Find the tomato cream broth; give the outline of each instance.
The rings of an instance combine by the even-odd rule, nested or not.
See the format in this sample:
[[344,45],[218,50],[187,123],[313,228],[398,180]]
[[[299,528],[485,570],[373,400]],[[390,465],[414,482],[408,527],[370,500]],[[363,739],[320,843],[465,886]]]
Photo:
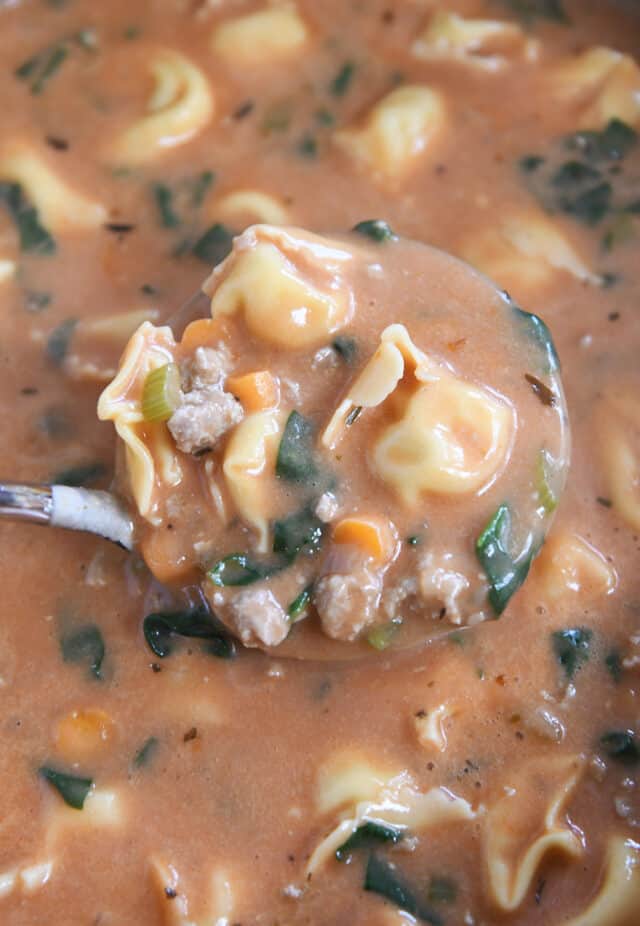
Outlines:
[[[17,926],[54,919],[61,923],[400,923],[412,916],[452,924],[635,924],[638,920],[638,500],[638,235],[631,188],[638,173],[637,131],[638,20],[632,4],[461,2],[446,10],[504,24],[470,50],[451,39],[452,20],[433,23],[434,4],[295,2],[297,17],[244,44],[216,30],[259,5],[39,3],[34,1],[1,6],[2,96],[0,301],[2,474],[26,480],[64,479],[107,487],[113,478],[114,428],[96,420],[96,399],[114,375],[124,345],[144,318],[158,325],[198,288],[226,241],[229,233],[259,221],[344,232],[364,219],[383,218],[398,233],[465,257],[548,323],[559,351],[572,431],[572,466],[553,529],[526,582],[500,617],[422,650],[346,664],[299,662],[237,647],[235,657],[218,641],[170,637],[170,654],[152,654],[142,631],[144,616],[175,607],[138,559],[100,541],[3,524],[1,533],[2,823],[0,830],[1,922]],[[354,134],[389,93],[417,84],[437,93],[393,97],[421,114],[408,162]],[[189,124],[144,122],[142,142],[124,134],[143,117],[168,108],[180,87],[189,87]],[[170,77],[154,101],[154,73]],[[157,62],[159,47],[181,55]],[[64,186],[52,200],[51,178]]]
[[[542,541],[563,487],[569,451],[568,427],[552,340],[541,321],[517,308],[487,280],[457,260],[419,244],[401,241],[384,222],[363,222],[349,238],[325,238],[296,229],[255,226],[236,239],[231,253],[205,283],[213,316],[192,322],[177,344],[171,329],[144,323],[128,344],[117,376],[100,398],[98,416],[113,420],[126,448],[118,482],[139,514],[140,551],[156,577],[171,584],[200,580],[214,611],[247,646],[277,647],[282,654],[350,658],[410,643],[499,615],[523,579]],[[496,540],[505,547],[506,567],[491,552]]]

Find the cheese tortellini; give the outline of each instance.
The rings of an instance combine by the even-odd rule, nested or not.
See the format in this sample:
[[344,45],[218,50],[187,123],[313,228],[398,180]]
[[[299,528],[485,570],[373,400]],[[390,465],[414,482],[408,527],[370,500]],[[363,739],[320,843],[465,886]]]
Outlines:
[[338,131],[334,136],[335,143],[359,165],[366,170],[384,186],[397,186],[408,172],[417,166],[445,131],[447,118],[445,100],[440,92],[424,85],[406,85],[392,91],[374,105],[361,124]]
[[609,498],[614,508],[628,525],[634,530],[640,530],[640,400],[637,384],[621,388],[608,390],[597,404],[595,417],[597,440],[602,469]]
[[182,54],[170,48],[160,48],[150,58],[150,67],[154,80],[154,90],[147,103],[146,114],[124,131],[115,139],[109,150],[109,158],[119,164],[136,166],[154,160],[166,150],[189,141],[207,125],[213,116],[215,108],[214,96],[207,77],[195,64]]
[[467,18],[443,9],[437,9],[425,29],[413,44],[412,50],[415,57],[427,60],[453,60],[489,71],[498,71],[505,67],[514,55],[533,58],[537,55],[538,42],[527,39],[521,27],[513,23],[497,20]]
[[580,108],[580,126],[589,129],[604,127],[611,119],[617,118],[632,126],[640,123],[640,66],[631,56],[604,46],[598,46],[589,49],[572,58],[566,60],[552,70],[549,76],[553,93],[559,101],[572,104]]
[[224,60],[235,67],[247,67],[275,62],[285,59],[302,50],[308,39],[308,29],[293,4],[284,2],[269,8],[226,20],[216,27],[213,34],[212,45],[213,51]]

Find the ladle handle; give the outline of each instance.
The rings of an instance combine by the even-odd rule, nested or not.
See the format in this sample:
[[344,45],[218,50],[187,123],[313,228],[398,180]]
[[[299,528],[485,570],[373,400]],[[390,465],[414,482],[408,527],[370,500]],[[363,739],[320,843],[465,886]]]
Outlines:
[[27,485],[10,482],[0,482],[0,518],[84,531],[102,536],[129,550],[133,548],[133,523],[128,513],[119,501],[108,492],[61,485]]

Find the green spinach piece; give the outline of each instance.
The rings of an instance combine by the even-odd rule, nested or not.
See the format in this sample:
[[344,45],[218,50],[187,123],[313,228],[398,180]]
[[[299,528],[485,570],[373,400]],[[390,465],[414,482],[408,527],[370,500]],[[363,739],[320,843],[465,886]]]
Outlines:
[[70,318],[65,320],[52,331],[47,341],[46,348],[47,355],[56,366],[61,366],[68,352],[69,348],[78,320],[74,318]]
[[352,231],[362,235],[380,243],[392,240],[397,240],[397,236],[386,221],[379,219],[374,219],[370,220],[364,220],[358,223],[353,227]]
[[333,96],[340,97],[344,96],[348,90],[355,74],[356,66],[353,61],[346,61],[329,85],[330,92]]
[[61,42],[45,49],[27,60],[16,69],[14,73],[19,80],[29,83],[30,91],[33,95],[38,95],[43,92],[47,83],[59,69],[69,54],[67,43]]
[[146,766],[150,763],[157,751],[159,746],[159,740],[154,736],[150,736],[143,744],[136,753],[132,763],[134,768],[140,768]]
[[377,855],[372,853],[369,857],[365,873],[364,890],[375,893],[391,902],[397,907],[431,926],[443,926],[444,921],[440,915],[428,905],[421,902],[416,896],[413,890],[398,873],[396,867]]
[[221,223],[215,223],[198,239],[191,249],[191,253],[201,261],[214,266],[220,263],[231,252],[234,234],[231,230]]
[[373,847],[380,844],[397,844],[403,837],[403,830],[370,821],[366,821],[356,829],[354,833],[335,851],[335,856],[338,861],[346,861],[355,850]]
[[521,170],[525,173],[532,173],[545,163],[545,157],[532,154],[521,157],[518,163]]
[[60,644],[63,662],[74,664],[84,664],[87,668],[89,675],[98,680],[103,680],[102,667],[105,656],[105,645],[101,630],[94,624],[87,624],[69,631],[61,637]]
[[107,467],[103,464],[99,462],[82,464],[60,471],[53,476],[51,481],[54,484],[76,487],[84,486],[93,482],[103,477],[107,471]]
[[309,483],[317,476],[318,470],[316,465],[313,445],[314,429],[312,422],[295,410],[290,413],[279,445],[276,463],[276,476],[287,481],[297,483]]
[[265,578],[279,571],[279,567],[258,562],[245,554],[235,553],[227,556],[220,560],[208,570],[207,575],[214,585],[221,587],[238,587],[248,585]]
[[20,184],[0,182],[0,201],[7,209],[15,225],[19,235],[20,247],[23,252],[41,255],[50,255],[56,252],[56,242],[44,226],[40,223],[37,210],[26,198]]
[[293,561],[299,553],[303,552],[309,555],[315,554],[321,546],[325,524],[315,515],[310,502],[298,511],[281,520],[276,520],[273,525],[273,552],[282,555],[289,563]]
[[611,649],[606,655],[604,661],[606,668],[614,682],[617,683],[621,680],[623,669],[622,660],[619,651],[616,649]]
[[166,228],[173,228],[178,227],[181,223],[181,219],[174,209],[173,204],[173,191],[167,185],[160,183],[155,183],[152,188],[154,200],[159,214],[162,225]]
[[488,599],[495,614],[499,616],[503,612],[512,596],[520,587],[527,577],[534,555],[531,542],[514,558],[509,550],[512,531],[512,518],[509,506],[502,504],[484,529],[476,542],[476,551],[477,557],[490,583]]
[[567,679],[572,679],[577,671],[589,660],[591,643],[593,634],[590,629],[583,627],[577,627],[553,632],[551,637],[553,652],[564,671]]
[[316,159],[318,152],[318,147],[316,138],[307,132],[299,141],[296,150],[301,157],[308,159]]
[[68,806],[78,810],[82,810],[87,796],[93,784],[93,779],[67,774],[48,766],[41,766],[38,774],[55,788]]
[[566,25],[570,22],[565,10],[563,0],[502,0],[502,4],[507,7],[526,24],[531,24],[537,20],[541,19]]
[[636,764],[640,759],[640,744],[633,730],[616,730],[605,733],[600,739],[600,745],[608,756],[615,761],[625,764]]
[[25,292],[25,306],[26,310],[33,313],[37,313],[45,309],[51,304],[53,297],[51,293],[46,291],[39,291],[29,290]]
[[635,146],[638,140],[638,134],[633,128],[618,118],[612,118],[603,130],[580,131],[566,137],[565,144],[571,150],[578,151],[590,162],[601,162],[622,160]]
[[333,349],[344,362],[348,364],[352,363],[357,355],[358,349],[356,340],[350,336],[338,335],[333,341],[331,345]]
[[154,654],[160,658],[168,657],[173,650],[172,637],[177,636],[204,640],[214,645],[210,652],[220,658],[232,658],[235,654],[235,646],[231,638],[214,622],[208,609],[204,607],[197,607],[186,610],[169,612],[154,612],[145,617],[143,623],[143,631],[146,642]]
[[290,604],[287,610],[287,614],[293,624],[306,610],[310,603],[313,590],[313,582],[307,585],[296,597]]
[[435,876],[430,879],[427,897],[430,902],[451,904],[456,901],[458,888],[454,879],[447,877]]

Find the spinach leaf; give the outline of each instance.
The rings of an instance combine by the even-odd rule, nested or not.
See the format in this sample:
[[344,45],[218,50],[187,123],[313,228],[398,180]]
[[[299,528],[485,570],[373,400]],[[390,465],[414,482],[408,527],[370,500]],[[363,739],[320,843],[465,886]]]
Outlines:
[[87,796],[93,784],[92,779],[66,774],[48,766],[41,766],[38,773],[55,788],[68,806],[78,810],[82,810]]
[[317,139],[312,135],[308,133],[299,140],[297,147],[297,151],[300,156],[309,159],[313,159],[317,156],[318,150]]
[[325,525],[314,513],[311,504],[307,504],[303,508],[286,518],[275,521],[273,527],[274,533],[273,552],[284,556],[290,563],[301,552],[311,555],[317,552],[321,545]]
[[172,639],[173,635],[205,640],[212,644],[210,652],[220,658],[232,658],[235,654],[235,645],[229,635],[214,622],[208,609],[204,607],[197,607],[188,610],[169,612],[154,612],[145,617],[143,623],[143,632],[147,643],[154,654],[160,658],[164,658],[170,655],[173,649]]
[[5,205],[17,229],[19,237],[21,250],[26,253],[32,253],[40,255],[52,255],[56,250],[56,244],[53,238],[44,226],[40,223],[37,210],[27,199],[24,194],[21,185],[17,183],[6,183],[0,182],[0,203]]
[[20,80],[29,83],[31,94],[36,95],[41,94],[47,83],[55,74],[68,56],[69,50],[66,43],[62,42],[45,49],[26,61],[15,70],[14,74]]
[[180,225],[181,221],[173,206],[173,192],[167,185],[160,183],[155,183],[152,188],[154,200],[159,214],[162,225],[166,228],[174,228]]
[[545,163],[545,158],[538,155],[532,154],[530,155],[526,155],[521,157],[518,163],[521,170],[526,173],[530,173],[536,170]]
[[51,332],[47,341],[46,348],[47,355],[56,366],[60,366],[63,362],[68,352],[69,348],[78,320],[74,318],[70,318],[65,320]]
[[560,362],[550,330],[541,318],[520,308],[509,299],[511,306],[516,318],[517,322],[521,324],[533,342],[537,344],[544,356],[544,363],[540,365],[548,372],[557,372],[560,368]]
[[198,239],[191,249],[192,254],[201,261],[214,266],[220,263],[231,252],[234,233],[224,225],[220,223],[215,223]]
[[276,473],[277,477],[296,483],[309,483],[317,474],[318,470],[315,462],[313,444],[314,428],[312,423],[294,409],[288,417],[278,450],[276,465]]
[[568,679],[572,679],[576,673],[589,659],[592,636],[592,631],[584,627],[579,627],[553,632],[551,636],[553,650]]
[[151,735],[144,743],[136,753],[133,759],[133,768],[140,768],[148,765],[156,753],[159,746],[159,740],[155,737]]
[[358,223],[353,227],[352,231],[369,238],[377,242],[384,242],[392,240],[397,240],[397,236],[385,220],[376,219],[371,220],[365,220]]
[[624,764],[636,764],[640,759],[640,744],[633,730],[616,731],[606,732],[600,739],[600,745],[608,756],[614,760]]
[[511,541],[512,521],[510,508],[506,504],[502,504],[488,523],[476,542],[476,551],[477,557],[490,583],[488,599],[497,617],[502,613],[512,596],[522,585],[528,574],[534,554],[530,541],[514,559],[508,548]]
[[341,68],[335,77],[331,82],[329,86],[330,93],[334,96],[339,97],[344,96],[351,84],[354,76],[356,67],[354,61],[347,61]]
[[601,131],[581,131],[566,137],[565,144],[570,150],[579,151],[589,162],[615,161],[623,159],[635,146],[638,140],[638,134],[633,128],[618,118],[612,118]]
[[27,311],[34,313],[40,312],[46,308],[51,304],[53,297],[51,293],[46,291],[41,291],[27,290],[25,293],[25,307]]
[[313,583],[310,583],[302,590],[290,604],[287,609],[287,614],[293,623],[304,613],[310,604],[313,588]]
[[238,553],[226,556],[208,570],[207,575],[213,584],[219,587],[234,587],[245,586],[268,577],[278,571],[280,567],[266,564],[257,561],[244,554]]
[[526,24],[530,24],[539,19],[544,19],[561,24],[568,24],[570,21],[564,8],[563,0],[502,0],[503,5],[507,7]]
[[357,355],[357,342],[353,337],[338,335],[333,341],[331,345],[333,349],[344,362],[348,364],[352,363]]
[[606,655],[604,660],[605,666],[611,677],[615,683],[619,682],[622,676],[623,669],[622,660],[619,651],[615,649],[611,649]]
[[363,848],[371,848],[376,845],[389,843],[394,844],[398,843],[403,837],[403,831],[395,828],[370,821],[366,821],[356,829],[354,833],[335,851],[336,860],[343,861],[349,858],[353,851]]
[[427,897],[430,902],[451,904],[455,902],[457,895],[457,884],[452,878],[444,877],[434,877],[430,880]]
[[97,480],[104,476],[107,471],[106,466],[98,461],[92,463],[82,464],[60,471],[53,476],[51,482],[54,484],[76,487],[84,486]]
[[86,665],[89,675],[98,680],[102,680],[102,666],[105,656],[105,646],[103,637],[99,628],[93,624],[88,624],[65,633],[62,637],[60,643],[63,661],[67,663]]
[[215,181],[215,173],[210,170],[206,170],[190,181],[190,192],[191,206],[197,208],[201,206],[207,193]]
[[400,909],[406,912],[431,926],[443,926],[444,921],[440,915],[429,906],[420,902],[413,891],[398,874],[395,866],[372,853],[369,857],[365,875],[364,890],[375,893],[390,901]]

